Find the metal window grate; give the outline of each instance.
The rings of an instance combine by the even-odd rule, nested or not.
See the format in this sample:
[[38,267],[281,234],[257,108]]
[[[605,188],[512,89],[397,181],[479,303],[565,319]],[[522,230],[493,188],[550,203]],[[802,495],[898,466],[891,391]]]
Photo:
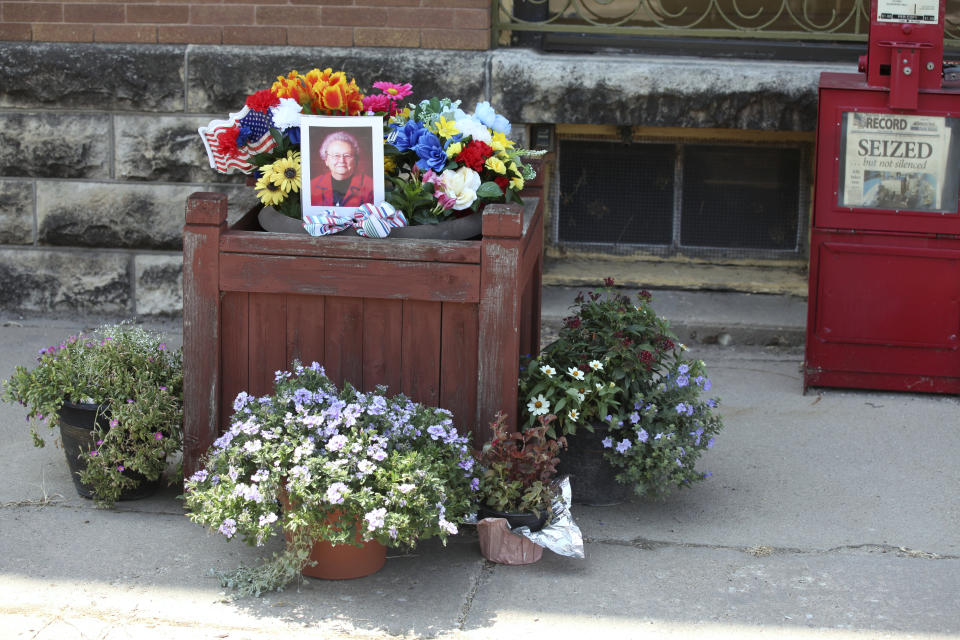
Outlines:
[[797,251],[797,238],[800,152],[796,149],[723,146],[688,146],[684,150],[684,164],[680,243],[684,246],[785,250]]
[[560,138],[558,146],[559,183],[556,188],[554,242],[565,249],[619,254],[684,255],[692,257],[796,259],[806,253],[804,230],[806,219],[809,151],[806,144],[689,143],[669,138],[646,142],[587,139],[579,138]]
[[642,150],[635,144],[605,141],[563,140],[561,144],[559,203],[561,214],[558,221],[558,237],[560,241],[625,244],[670,244],[672,235],[674,176],[674,144],[642,144]]

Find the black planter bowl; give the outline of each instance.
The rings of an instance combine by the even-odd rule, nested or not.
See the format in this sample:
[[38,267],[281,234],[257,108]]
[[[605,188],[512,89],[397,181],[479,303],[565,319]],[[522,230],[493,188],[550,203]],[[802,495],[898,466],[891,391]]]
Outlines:
[[[84,498],[91,499],[95,497],[91,486],[80,481],[80,473],[85,470],[90,451],[96,448],[96,433],[94,429],[95,423],[103,431],[109,431],[109,407],[100,407],[95,404],[79,404],[65,401],[59,412],[59,422],[62,444],[71,477],[78,494]],[[161,479],[149,480],[140,473],[124,470],[123,475],[139,482],[136,487],[126,490],[120,494],[119,500],[132,500],[145,498],[154,495],[162,485]]]
[[[389,237],[397,238],[456,240],[465,240],[480,236],[482,232],[482,215],[478,212],[436,224],[416,225],[392,229]],[[272,232],[300,234],[307,234],[301,219],[287,216],[272,207],[264,207],[258,215],[258,222],[265,231]],[[358,237],[355,229],[351,227],[333,235],[344,237]]]
[[515,529],[521,526],[528,526],[531,532],[540,531],[546,523],[548,514],[544,509],[539,517],[531,512],[501,512],[490,509],[486,507],[479,507],[476,519],[481,520],[485,518],[502,518],[506,519],[508,524],[511,529]]
[[634,494],[630,486],[619,483],[616,479],[617,470],[606,461],[602,441],[607,435],[607,426],[601,423],[593,425],[593,432],[581,427],[575,435],[567,435],[567,449],[559,453],[560,462],[557,467],[557,475],[569,475],[573,503],[590,506],[610,506],[622,503]]

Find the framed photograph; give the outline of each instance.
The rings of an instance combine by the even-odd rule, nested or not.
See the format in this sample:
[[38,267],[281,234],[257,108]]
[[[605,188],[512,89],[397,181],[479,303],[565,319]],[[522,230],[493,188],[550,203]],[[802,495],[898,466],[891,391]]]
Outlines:
[[332,116],[302,115],[301,122],[302,215],[320,215],[329,211],[341,214],[351,214],[362,204],[378,204],[384,200],[384,177],[383,120],[381,116]]

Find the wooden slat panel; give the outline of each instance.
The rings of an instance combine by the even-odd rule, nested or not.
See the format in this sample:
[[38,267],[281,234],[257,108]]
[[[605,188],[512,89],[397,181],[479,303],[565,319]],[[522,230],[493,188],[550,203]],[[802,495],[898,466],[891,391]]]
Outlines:
[[259,396],[273,393],[274,372],[286,368],[286,339],[285,296],[278,294],[250,294],[249,299],[249,365],[248,374],[250,393]]
[[402,260],[478,264],[480,260],[480,241],[423,240],[392,238],[383,241],[356,237],[316,238],[306,235],[240,231],[231,230],[223,235],[220,241],[221,253],[245,253],[319,257],[388,260]]
[[440,396],[439,391],[441,327],[441,304],[437,302],[403,301],[402,375],[401,390],[415,400],[429,406],[438,406]]
[[218,285],[219,237],[226,230],[227,198],[224,194],[195,193],[187,200],[183,238],[183,352],[185,366],[184,375],[184,467],[188,476],[198,469],[200,458],[219,433],[221,375],[220,364],[220,302]]
[[249,317],[248,305],[249,293],[228,293],[223,296],[221,303],[222,318],[221,345],[221,354],[223,377],[221,400],[221,432],[228,426],[233,412],[233,402],[239,392],[249,390],[248,372],[249,368]]
[[477,377],[478,305],[451,303],[443,303],[442,314],[440,378],[440,406],[452,410],[456,424],[461,433],[469,433],[477,424]]
[[291,293],[336,296],[346,296],[361,292],[365,298],[372,298],[478,302],[479,298],[479,269],[474,265],[404,261],[319,258],[246,254],[222,254],[220,262],[220,288],[225,291],[243,291],[267,293]]
[[296,359],[307,365],[315,361],[322,363],[324,359],[324,304],[325,298],[321,296],[310,296],[288,295],[286,299],[286,360],[287,366]]
[[324,306],[324,364],[327,375],[341,388],[345,380],[359,387],[362,383],[363,315],[363,298],[327,297]]
[[520,240],[484,237],[484,251],[482,298],[479,312],[478,367],[479,384],[478,393],[478,424],[474,436],[474,445],[480,447],[491,435],[489,427],[498,412],[503,412],[507,416],[509,429],[517,429],[517,395],[520,311],[518,270],[521,256]]
[[399,392],[401,387],[402,355],[403,302],[398,300],[365,299],[363,303],[363,311],[362,390],[371,391],[378,385],[382,384],[387,386],[391,395]]

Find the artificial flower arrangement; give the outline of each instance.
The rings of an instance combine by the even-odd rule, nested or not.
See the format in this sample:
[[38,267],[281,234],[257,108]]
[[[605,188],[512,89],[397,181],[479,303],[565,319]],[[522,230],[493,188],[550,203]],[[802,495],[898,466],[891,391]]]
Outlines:
[[542,152],[519,148],[509,137],[512,125],[486,102],[479,103],[470,115],[460,108],[460,101],[433,97],[405,107],[402,102],[412,94],[410,83],[374,82],[373,87],[381,92],[365,95],[343,71],[315,69],[305,74],[294,71],[277,78],[272,87],[250,95],[241,111],[199,129],[210,159],[211,167],[224,174],[234,170],[253,175],[259,200],[292,218],[301,218],[302,176],[300,114],[348,116],[377,115],[384,117],[384,171],[389,184],[385,203],[365,203],[400,213],[398,225],[433,224],[477,211],[481,205],[491,202],[520,202],[519,194],[526,181],[535,177],[535,170],[521,158],[539,156]]
[[641,290],[635,300],[615,289],[613,279],[606,278],[601,292],[580,293],[575,300],[574,313],[565,319],[556,341],[547,346],[538,357],[525,362],[519,378],[521,425],[530,429],[542,415],[556,415],[556,431],[570,436],[582,430],[604,429],[604,458],[617,472],[617,480],[634,488],[638,495],[663,496],[676,487],[685,487],[709,475],[695,470],[695,463],[704,450],[713,446],[714,437],[722,428],[721,418],[715,411],[719,400],[702,396],[712,388],[703,362],[684,359],[685,347],[677,343],[666,322],[650,307],[651,293]]
[[339,391],[316,362],[307,367],[295,361],[292,372],[277,372],[274,395],[256,398],[241,392],[236,399],[230,428],[212,445],[203,468],[186,481],[186,504],[191,520],[216,530],[228,538],[238,537],[258,547],[279,530],[288,535],[288,548],[257,569],[240,569],[221,578],[244,594],[280,588],[298,576],[308,561],[310,547],[318,540],[337,545],[356,544],[357,539],[377,541],[385,545],[412,547],[421,539],[458,533],[457,524],[470,512],[479,483],[467,439],[452,426],[451,412],[418,404],[401,395],[386,398],[384,386],[371,393],[361,393],[348,384]]
[[97,414],[91,448],[81,450],[79,482],[88,488],[98,505],[110,506],[124,494],[134,491],[144,482],[159,480],[171,455],[182,450],[183,378],[181,350],[168,348],[160,334],[127,324],[103,326],[91,334],[71,336],[59,344],[40,350],[35,369],[17,366],[12,376],[3,385],[3,400],[26,405],[35,446],[42,447],[45,442],[36,429],[41,424],[53,429],[65,402],[91,406]]

